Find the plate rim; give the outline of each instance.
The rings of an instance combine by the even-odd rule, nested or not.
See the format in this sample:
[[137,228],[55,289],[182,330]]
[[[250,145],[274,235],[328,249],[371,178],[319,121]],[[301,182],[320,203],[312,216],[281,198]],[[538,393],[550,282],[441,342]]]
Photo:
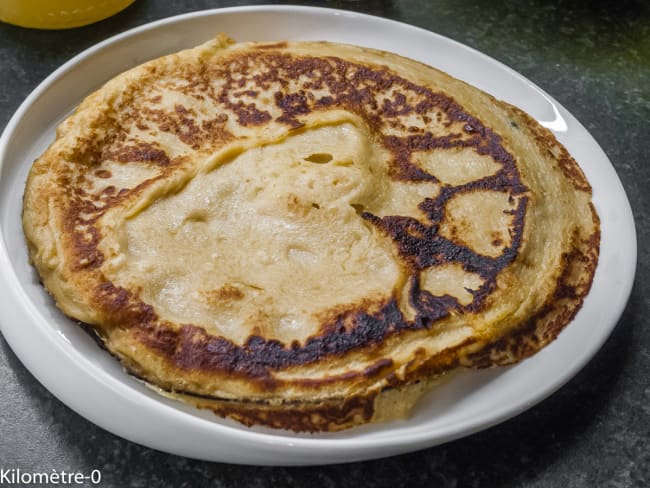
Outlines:
[[[164,25],[187,21],[199,17],[226,14],[234,12],[292,12],[299,11],[316,15],[335,16],[345,16],[351,19],[397,25],[402,28],[414,29],[483,58],[536,90],[560,110],[560,115],[573,123],[590,138],[590,142],[603,156],[614,174],[627,206],[623,211],[631,222],[629,249],[633,249],[630,268],[636,270],[637,248],[636,231],[629,200],[610,160],[595,140],[579,121],[543,90],[519,73],[503,63],[471,47],[437,33],[399,21],[352,11],[319,7],[284,5],[250,5],[246,6],[209,9],[190,12],[161,19],[140,25],[110,37],[85,49],[61,65],[36,86],[11,117],[0,137],[0,179],[3,171],[6,150],[21,120],[28,111],[49,88],[85,59],[91,58],[114,44],[146,31],[157,29]],[[371,444],[372,440],[351,438],[305,437],[292,437],[281,434],[260,432],[234,428],[192,416],[192,421],[208,424],[221,435],[238,437],[244,442],[265,443],[291,451],[307,448],[315,452],[314,457],[334,448],[349,451],[373,448],[373,453],[355,459],[366,459],[413,450],[446,442],[482,430],[511,418],[528,409],[556,391],[577,374],[602,346],[620,319],[632,290],[634,275],[633,271],[627,280],[620,306],[611,315],[616,318],[601,337],[579,357],[563,376],[556,378],[551,387],[540,389],[524,403],[520,403],[489,417],[488,421],[479,419],[463,429],[453,424],[447,426],[433,438],[425,431],[414,437],[411,433],[382,440],[382,448],[389,449],[386,455],[374,451],[378,446]],[[20,360],[41,383],[61,401],[90,421],[111,432],[116,432],[100,420],[74,407],[51,385],[43,381],[32,361],[27,361],[17,353]],[[0,275],[0,288],[8,285],[8,269],[14,283],[20,283],[11,264],[2,229],[0,224],[0,262],[4,271]],[[0,321],[0,329],[13,351],[20,350],[12,333],[6,334],[10,328],[3,317]],[[177,452],[120,433],[119,435],[135,442],[170,452]],[[28,306],[28,312],[35,321],[35,305],[31,303],[23,290],[22,304]],[[321,464],[329,462],[313,459],[299,464]],[[61,352],[66,355],[64,343],[55,341]],[[122,396],[129,393],[112,391]],[[52,328],[51,335],[57,334]]]

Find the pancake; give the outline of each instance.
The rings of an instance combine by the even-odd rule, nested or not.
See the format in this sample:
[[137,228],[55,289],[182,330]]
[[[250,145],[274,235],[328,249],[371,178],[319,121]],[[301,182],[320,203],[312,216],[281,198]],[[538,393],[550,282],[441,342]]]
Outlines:
[[591,187],[577,164],[552,134],[524,112],[438,70],[392,53],[327,42],[235,43],[222,34],[203,45],[145,63],[114,78],[90,96],[58,127],[56,140],[31,167],[24,195],[23,224],[31,260],[62,313],[92,328],[110,353],[131,373],[164,394],[244,423],[300,431],[334,431],[373,421],[401,418],[447,373],[457,368],[483,368],[519,362],[549,344],[574,317],[590,288],[598,258],[599,220],[591,201]]

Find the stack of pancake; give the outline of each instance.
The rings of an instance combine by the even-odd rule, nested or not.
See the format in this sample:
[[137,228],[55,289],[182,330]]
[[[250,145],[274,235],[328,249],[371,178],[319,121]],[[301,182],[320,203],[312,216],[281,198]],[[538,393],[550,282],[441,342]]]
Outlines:
[[117,76],[84,100],[58,130],[56,140],[33,165],[25,188],[23,220],[30,256],[45,286],[65,315],[90,326],[126,369],[163,393],[244,423],[301,431],[335,431],[366,422],[403,417],[442,375],[458,367],[485,367],[518,362],[551,342],[578,311],[591,285],[599,250],[599,221],[591,201],[591,188],[577,164],[553,135],[525,113],[435,69],[397,55],[360,47],[323,42],[237,43],[222,35],[204,45],[151,61]]

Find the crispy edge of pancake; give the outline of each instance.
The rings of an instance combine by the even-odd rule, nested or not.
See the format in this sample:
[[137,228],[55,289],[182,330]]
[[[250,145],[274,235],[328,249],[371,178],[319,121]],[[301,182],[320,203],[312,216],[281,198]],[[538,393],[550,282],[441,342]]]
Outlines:
[[[415,403],[421,394],[429,389],[426,385],[441,374],[458,366],[483,367],[513,363],[531,355],[553,340],[576,314],[589,290],[597,262],[599,242],[598,218],[590,202],[594,231],[589,235],[578,235],[573,238],[573,248],[562,257],[563,266],[551,300],[546,303],[529,319],[504,336],[488,342],[477,340],[437,355],[421,363],[392,386],[390,379],[372,384],[365,395],[356,395],[351,398],[335,397],[319,402],[301,402],[289,404],[271,401],[240,401],[228,399],[208,398],[176,391],[168,386],[171,396],[182,399],[201,408],[207,408],[220,415],[232,417],[247,425],[259,424],[301,431],[339,430],[363,423],[401,416]],[[543,128],[522,111],[490,97],[492,101],[516,116],[542,151],[548,151],[551,159],[557,163],[568,180],[573,182],[576,190],[590,196],[590,188],[577,164],[549,131]],[[31,259],[37,266],[49,291],[47,276],[57,267],[49,263],[35,260],[36,246],[30,239],[27,222],[25,226]],[[121,357],[121,361],[129,371],[159,386],[165,386],[142,371],[127,358]],[[58,292],[71,299],[75,305],[75,286],[67,288],[65,281]],[[51,208],[37,208],[30,211],[41,211],[40,219],[48,221]],[[77,316],[76,306],[62,308],[65,314]],[[400,409],[390,399],[395,392],[400,392]],[[82,105],[78,111],[95,103],[91,95]],[[29,176],[28,187],[38,171]],[[121,76],[127,76],[141,66]],[[56,210],[51,212],[56,219]],[[25,200],[30,200],[26,192]]]

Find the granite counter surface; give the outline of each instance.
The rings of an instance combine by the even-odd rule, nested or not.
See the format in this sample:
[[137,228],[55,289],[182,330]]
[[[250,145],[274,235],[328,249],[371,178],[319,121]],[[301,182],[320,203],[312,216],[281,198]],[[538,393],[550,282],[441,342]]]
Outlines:
[[[386,459],[343,465],[296,468],[254,467],[202,462],[170,455],[139,446],[100,429],[64,406],[34,379],[0,336],[0,468],[18,468],[28,471],[102,471],[102,487],[233,487],[446,487],[650,487],[650,326],[650,183],[650,6],[644,1],[590,2],[547,0],[453,2],[444,0],[324,0],[287,3],[350,9],[407,22],[458,40],[507,64],[549,92],[581,121],[607,153],[621,178],[635,214],[639,244],[637,276],[630,301],[613,334],[592,361],[564,387],[536,407],[500,425],[449,444]],[[163,17],[206,8],[249,4],[253,2],[194,0],[138,0],[119,15],[91,26],[65,31],[37,31],[0,24],[0,129],[23,100],[46,75],[78,52],[114,34]]]

